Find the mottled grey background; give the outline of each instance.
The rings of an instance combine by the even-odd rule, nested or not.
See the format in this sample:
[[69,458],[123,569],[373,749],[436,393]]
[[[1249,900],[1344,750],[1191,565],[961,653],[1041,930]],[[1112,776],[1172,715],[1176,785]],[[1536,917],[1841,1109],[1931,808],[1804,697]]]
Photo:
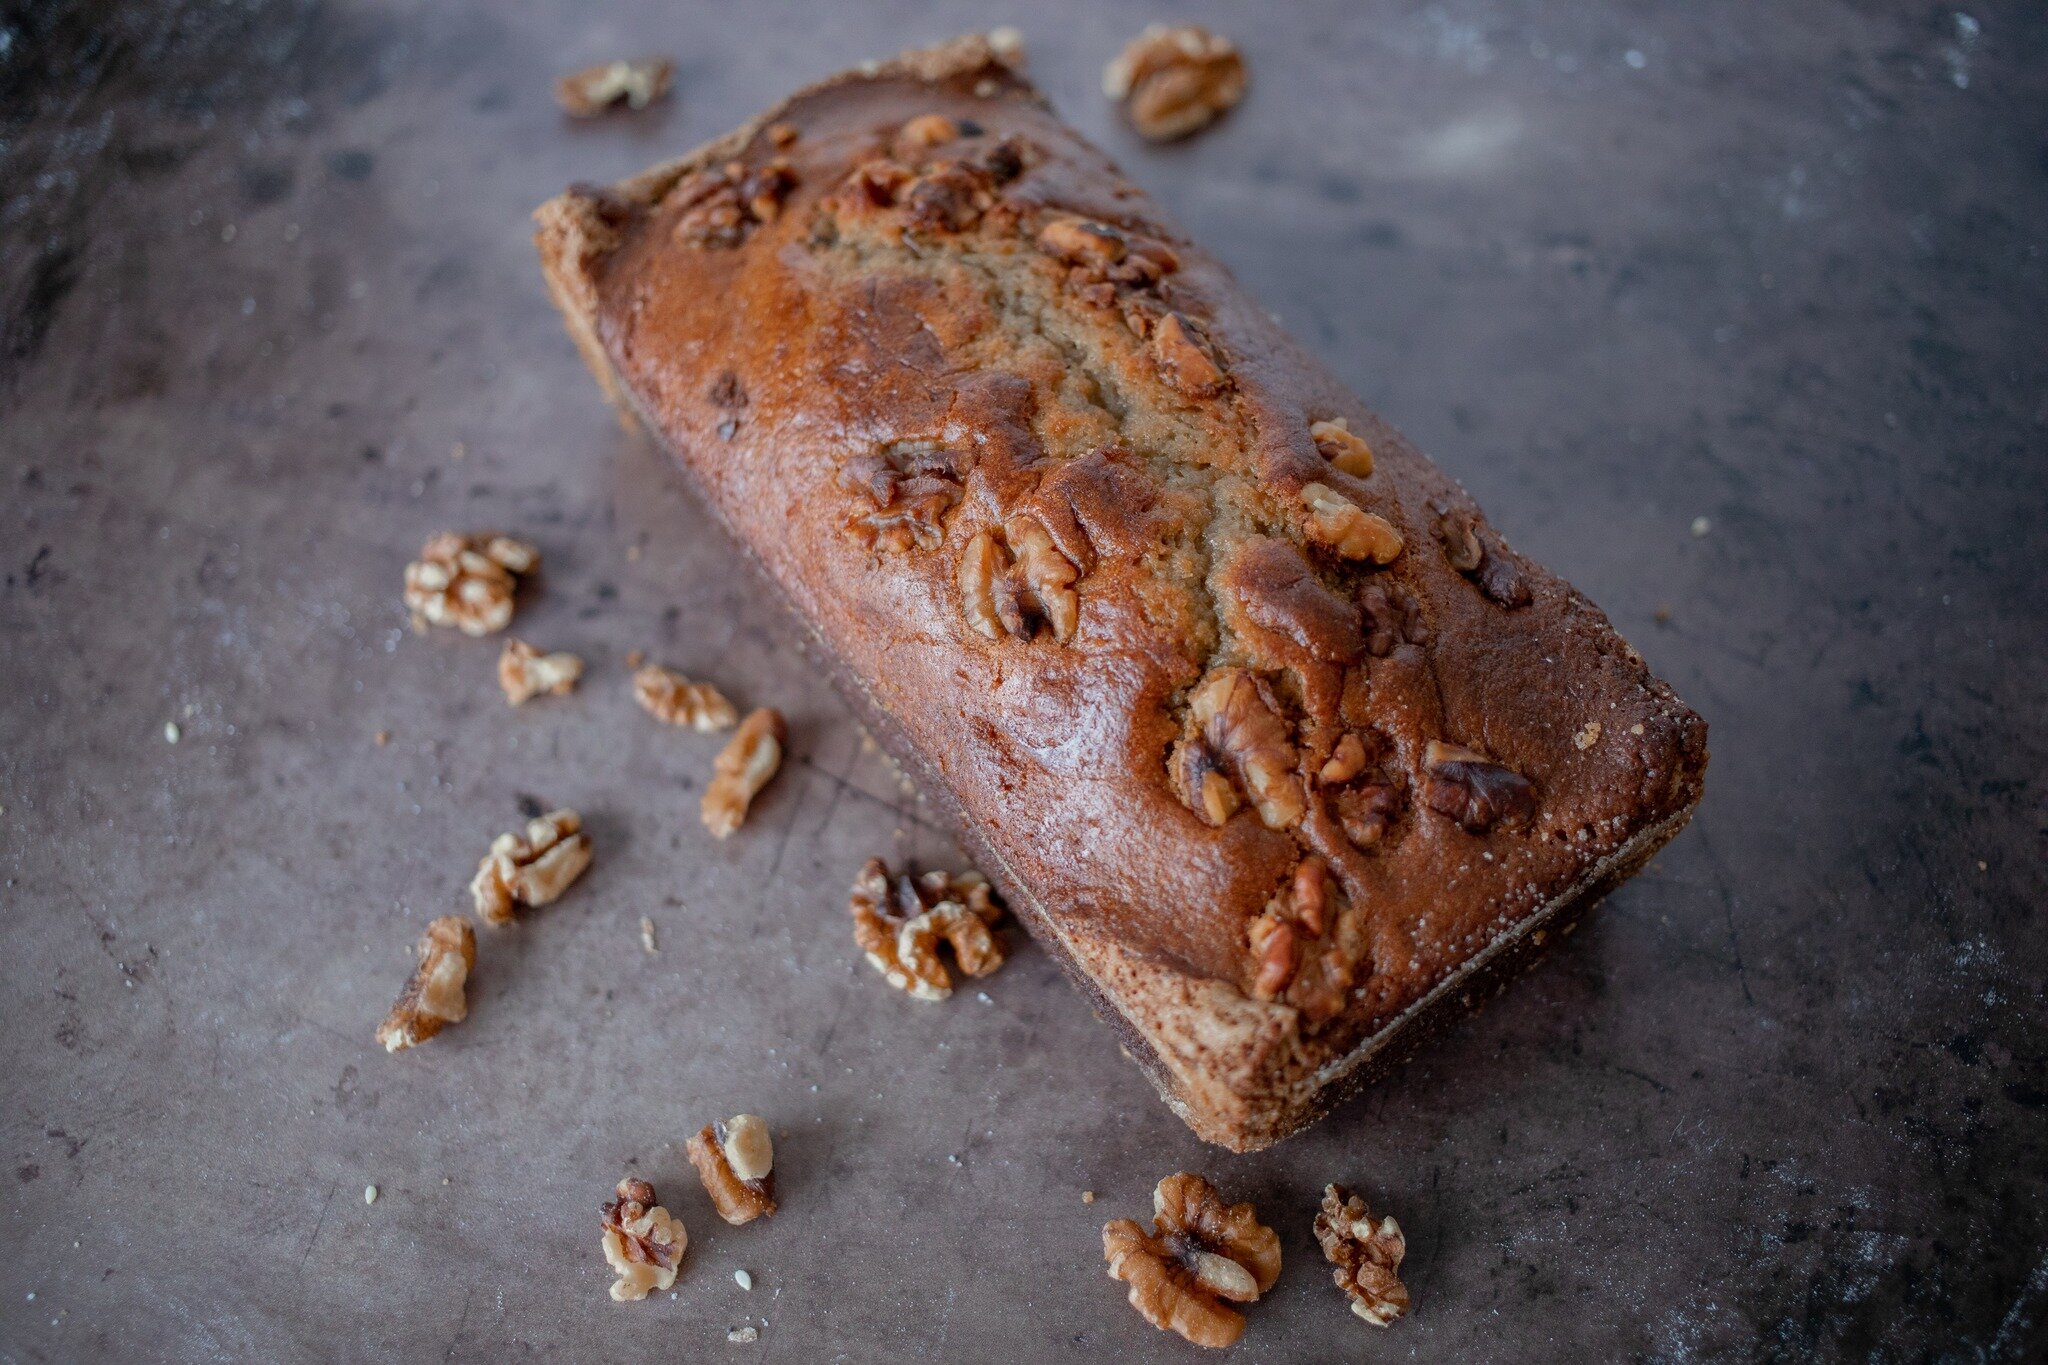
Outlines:
[[[0,397],[0,1359],[1194,1359],[1138,1320],[1102,1273],[1097,1230],[1177,1166],[1203,1170],[1281,1227],[1289,1267],[1238,1351],[1242,1360],[2040,1360],[2048,1346],[2048,1073],[2043,1046],[2048,387],[2048,17],[2037,3],[1483,3],[1151,4],[251,3],[28,8],[0,25]],[[839,65],[1005,19],[1024,27],[1045,88],[1352,383],[1468,484],[1515,542],[1586,589],[1714,727],[1709,794],[1692,829],[1531,978],[1367,1097],[1279,1151],[1242,1159],[1201,1146],[1159,1106],[1038,951],[941,1008],[891,994],[852,951],[842,897],[867,854],[951,856],[671,477],[610,419],[543,298],[525,214],[570,180],[609,178],[681,150]],[[427,917],[458,907],[467,871],[528,797],[581,808],[600,849],[594,871],[562,904],[483,942],[471,1020],[418,1053],[388,1058],[370,1040]],[[582,693],[509,713],[491,681],[494,645],[404,631],[399,566],[443,526],[515,529],[548,558],[518,632],[590,660]],[[714,743],[652,726],[628,700],[621,658],[637,647],[791,714],[797,757],[740,838],[712,844],[693,811]],[[1145,19],[1206,15],[1249,51],[1253,93],[1211,136],[1158,152],[1119,129],[1096,89],[1098,67]],[[1380,1335],[1345,1314],[1307,1235],[1317,1189],[1352,1180],[1408,1228],[1415,1316]],[[616,1308],[596,1252],[596,1205],[628,1167],[656,1181],[696,1238],[675,1298]],[[781,1127],[782,1214],[739,1231],[715,1222],[680,1153],[688,1130],[743,1107]],[[642,49],[679,58],[676,98],[641,118],[567,127],[548,98],[558,71]]]

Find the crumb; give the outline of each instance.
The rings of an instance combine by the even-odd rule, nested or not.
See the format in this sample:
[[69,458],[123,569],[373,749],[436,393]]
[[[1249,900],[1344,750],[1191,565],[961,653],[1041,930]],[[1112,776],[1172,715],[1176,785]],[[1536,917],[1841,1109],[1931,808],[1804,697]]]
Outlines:
[[753,1288],[753,1280],[750,1272],[742,1268],[734,1270],[734,1279],[741,1289],[749,1291]]
[[1659,604],[1653,614],[1655,621],[1659,624],[1668,624],[1673,618],[1673,610],[1669,605]]
[[1703,537],[1710,533],[1711,527],[1710,519],[1705,516],[1697,516],[1691,524],[1691,534],[1696,537]]
[[458,441],[453,444],[450,454],[451,459],[458,462],[464,459],[467,453],[465,443]]
[[641,546],[637,544],[627,546],[626,557],[629,562],[635,562],[640,559],[642,551]]
[[163,734],[167,743],[177,744],[182,736],[181,727],[174,721],[168,721],[163,728]]
[[1096,1196],[1095,1192],[1091,1190],[1084,1190],[1081,1195],[1081,1199],[1084,1204],[1091,1204],[1095,1202]]
[[379,1188],[374,1184],[368,1184],[364,1190],[364,1201],[366,1205],[372,1205],[377,1201],[379,1194]]
[[654,954],[659,952],[656,940],[656,927],[650,917],[642,916],[640,920],[640,937],[643,950],[649,954]]
[[644,108],[667,92],[673,79],[674,65],[664,58],[651,58],[638,61],[616,61],[587,68],[557,80],[555,91],[556,103],[573,118],[592,118],[620,104],[635,111]]
[[378,748],[387,747],[392,737],[388,730],[377,730],[373,736],[373,742]]
[[727,1337],[728,1342],[738,1344],[751,1343],[759,1340],[759,1331],[754,1327],[750,1325],[728,1330]]

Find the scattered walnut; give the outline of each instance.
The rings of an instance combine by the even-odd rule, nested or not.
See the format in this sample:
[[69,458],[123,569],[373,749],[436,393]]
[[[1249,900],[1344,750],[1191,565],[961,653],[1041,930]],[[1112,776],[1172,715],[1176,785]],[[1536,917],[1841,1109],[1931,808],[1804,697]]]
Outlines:
[[797,180],[791,162],[778,155],[756,168],[738,160],[697,172],[681,181],[665,200],[681,209],[673,230],[677,240],[692,247],[725,248],[738,246],[754,226],[775,221]]
[[1456,820],[1470,832],[1479,833],[1496,826],[1511,828],[1526,825],[1536,814],[1535,790],[1527,778],[1462,746],[1431,739],[1425,750],[1424,767],[1428,776],[1422,796],[1431,808]]
[[1374,459],[1370,446],[1362,439],[1349,431],[1347,418],[1339,417],[1331,420],[1311,423],[1310,434],[1320,453],[1336,468],[1342,472],[1360,478],[1368,477],[1374,470]]
[[961,135],[961,129],[953,120],[936,113],[928,113],[911,118],[898,131],[895,141],[905,150],[911,152],[932,148],[955,139]]
[[848,461],[836,476],[839,487],[866,503],[847,518],[846,527],[865,547],[897,552],[936,549],[944,540],[944,516],[963,496],[963,481],[973,462],[972,453],[925,440],[898,440]]
[[1170,385],[1185,395],[1198,398],[1211,396],[1226,384],[1226,376],[1178,313],[1167,312],[1151,325],[1150,340],[1155,365]]
[[1375,1326],[1386,1327],[1410,1310],[1410,1294],[1396,1274],[1405,1253],[1405,1236],[1392,1216],[1374,1221],[1362,1199],[1342,1185],[1327,1185],[1320,1211],[1314,1219],[1313,1230],[1327,1260],[1336,1266],[1334,1281],[1351,1300],[1351,1312]]
[[1280,1000],[1300,1010],[1309,1026],[1319,1025],[1338,1014],[1346,1003],[1366,947],[1358,918],[1333,882],[1322,858],[1311,855],[1300,863],[1286,885],[1248,927],[1247,938],[1253,957],[1252,996],[1261,1000]]
[[704,733],[732,728],[739,721],[736,707],[711,684],[693,682],[673,670],[658,664],[647,664],[638,668],[632,678],[633,693],[638,704],[651,715],[668,724],[689,727]]
[[1035,517],[1023,514],[1011,517],[999,534],[989,529],[978,532],[965,549],[956,574],[965,617],[975,630],[993,640],[1005,633],[1029,639],[1043,622],[1058,641],[1070,641],[1078,628],[1079,597],[1073,586],[1080,578],[1079,570],[1054,544],[1049,533]]
[[1134,129],[1149,140],[1164,141],[1186,136],[1208,125],[1242,99],[1248,78],[1243,60],[1232,42],[1199,26],[1148,25],[1104,70],[1103,87],[1108,98],[1122,102]]
[[583,671],[583,662],[578,656],[564,652],[543,654],[520,639],[507,638],[498,663],[498,677],[509,703],[516,706],[540,694],[564,695],[573,690]]
[[995,972],[1004,962],[1004,948],[992,929],[1002,913],[993,902],[987,881],[977,872],[950,874],[935,870],[914,878],[907,873],[892,877],[883,861],[871,858],[855,881],[849,902],[858,946],[890,984],[920,1000],[939,1001],[951,995],[952,979],[937,950],[942,941],[949,945],[961,972],[977,979]]
[[1517,568],[1502,554],[1489,547],[1476,515],[1468,509],[1459,508],[1443,513],[1436,524],[1435,534],[1443,543],[1447,562],[1479,587],[1485,596],[1499,605],[1511,609],[1527,606],[1533,601],[1533,593]]
[[609,1290],[612,1300],[619,1302],[644,1300],[650,1292],[672,1288],[688,1245],[688,1236],[683,1224],[660,1205],[652,1185],[629,1176],[617,1183],[614,1198],[601,1206],[603,1232],[601,1245],[605,1258],[618,1277]]
[[407,565],[404,576],[404,601],[412,613],[416,630],[428,625],[452,627],[474,637],[502,631],[512,620],[517,576],[529,573],[539,564],[539,553],[531,546],[508,537],[444,532],[427,540],[417,560]]
[[1179,742],[1168,761],[1175,787],[1183,802],[1214,824],[1221,824],[1234,807],[1234,801],[1223,801],[1210,777],[1226,771],[1250,799],[1264,824],[1273,829],[1289,828],[1304,815],[1307,800],[1295,771],[1296,753],[1290,729],[1265,685],[1245,669],[1227,668],[1219,670],[1190,696],[1189,714],[1195,733]]
[[715,774],[702,799],[701,816],[708,830],[717,838],[726,838],[739,828],[753,799],[778,771],[787,739],[787,726],[779,711],[761,707],[749,714],[715,760]]
[[688,1140],[686,1152],[721,1217],[729,1224],[738,1226],[775,1212],[772,1140],[766,1123],[756,1115],[744,1114],[705,1126]]
[[418,944],[419,961],[406,986],[375,1035],[389,1053],[416,1046],[437,1034],[445,1024],[459,1022],[466,1017],[465,984],[475,959],[475,933],[466,917],[451,914],[431,921]]
[[1227,1347],[1240,1339],[1244,1323],[1242,1314],[1225,1303],[1253,1302],[1276,1282],[1281,1264],[1281,1246],[1276,1232],[1258,1223],[1252,1204],[1226,1205],[1218,1191],[1203,1178],[1183,1171],[1161,1181],[1155,1191],[1153,1225],[1149,1233],[1132,1219],[1117,1219],[1104,1226],[1103,1242],[1110,1278],[1128,1283],[1128,1300],[1150,1323],[1203,1347]]
[[1301,499],[1307,511],[1307,529],[1318,542],[1328,546],[1345,558],[1385,565],[1398,557],[1403,548],[1402,538],[1392,525],[1376,514],[1367,512],[1342,494],[1320,482],[1312,482],[1301,488]]
[[494,840],[470,885],[475,909],[486,922],[496,925],[512,921],[515,904],[537,909],[556,901],[590,864],[593,849],[589,836],[581,831],[580,817],[574,810],[560,809],[530,820],[523,834],[507,833]]
[[558,79],[554,88],[557,104],[570,116],[581,119],[592,118],[620,104],[634,110],[645,108],[668,91],[674,74],[673,64],[662,57],[637,61],[617,61],[596,65]]

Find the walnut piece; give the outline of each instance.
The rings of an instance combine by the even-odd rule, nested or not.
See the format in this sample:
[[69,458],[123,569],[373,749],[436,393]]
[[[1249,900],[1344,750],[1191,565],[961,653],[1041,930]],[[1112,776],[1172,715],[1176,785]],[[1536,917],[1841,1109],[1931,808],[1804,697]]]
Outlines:
[[1318,450],[1333,467],[1344,473],[1361,478],[1367,477],[1373,472],[1374,460],[1370,446],[1362,439],[1349,431],[1347,418],[1339,418],[1311,423],[1310,434]]
[[651,1292],[672,1288],[688,1245],[688,1236],[683,1224],[660,1205],[652,1185],[629,1176],[616,1184],[614,1198],[601,1206],[603,1254],[618,1278],[610,1287],[610,1297],[618,1302],[643,1300]]
[[1494,827],[1513,828],[1527,825],[1536,813],[1535,789],[1527,778],[1462,746],[1431,739],[1425,749],[1424,766],[1427,777],[1422,798],[1433,809],[1454,819],[1471,833],[1480,833]]
[[1243,1332],[1243,1315],[1226,1303],[1252,1302],[1272,1287],[1281,1269],[1281,1246],[1276,1232],[1258,1223],[1252,1204],[1226,1205],[1218,1191],[1201,1177],[1183,1171],[1161,1181],[1155,1190],[1153,1223],[1150,1233],[1131,1219],[1116,1219],[1104,1226],[1103,1241],[1109,1276],[1128,1284],[1128,1301],[1153,1325],[1206,1348],[1234,1345]]
[[1005,633],[1028,640],[1043,623],[1060,643],[1071,640],[1078,627],[1079,597],[1074,588],[1080,577],[1079,569],[1055,546],[1049,533],[1035,517],[1022,514],[1011,517],[999,533],[986,529],[977,533],[964,550],[955,576],[962,595],[962,610],[971,628],[993,640]]
[[1366,849],[1380,843],[1402,808],[1401,780],[1383,766],[1388,755],[1386,742],[1375,734],[1370,744],[1359,732],[1349,731],[1340,738],[1317,774],[1317,785],[1329,792],[1339,823],[1353,844]]
[[964,478],[974,462],[971,453],[947,448],[937,441],[903,440],[886,443],[874,451],[849,460],[836,477],[839,487],[865,503],[846,519],[847,529],[866,547],[900,553],[913,549],[931,550],[944,542],[944,515],[962,499]]
[[1300,495],[1307,512],[1307,528],[1312,537],[1345,558],[1385,565],[1398,557],[1403,548],[1402,538],[1392,525],[1376,514],[1368,512],[1334,489],[1318,481],[1304,485]]
[[667,92],[675,72],[672,63],[662,57],[636,61],[617,61],[596,65],[558,79],[554,88],[557,104],[570,116],[581,119],[591,118],[621,104],[635,111],[644,108]]
[[574,810],[560,809],[531,820],[523,833],[505,833],[494,840],[470,885],[475,910],[488,924],[501,925],[513,921],[515,904],[537,909],[558,899],[591,863],[593,849],[589,836],[581,831],[580,816]]
[[1343,1185],[1327,1185],[1320,1210],[1313,1222],[1313,1232],[1327,1260],[1336,1266],[1334,1282],[1351,1300],[1351,1312],[1373,1325],[1383,1327],[1410,1311],[1410,1294],[1396,1274],[1405,1253],[1405,1236],[1392,1216],[1374,1220],[1363,1200]]
[[525,642],[515,638],[507,638],[498,663],[498,679],[509,703],[516,706],[542,694],[565,695],[573,690],[583,671],[583,662],[578,656],[564,652],[543,654]]
[[[1063,216],[1051,218],[1039,230],[1035,240],[1040,251],[1068,265],[1067,284],[1083,302],[1105,309],[1114,305],[1130,291],[1150,289],[1179,268],[1178,255],[1161,243],[1103,223],[1079,217]],[[1132,327],[1141,337],[1147,334],[1151,324],[1148,315],[1144,328]],[[1193,364],[1209,363],[1207,356],[1197,352]]]
[[738,1226],[775,1212],[772,1141],[767,1124],[756,1115],[742,1114],[705,1126],[688,1140],[686,1152],[721,1217],[729,1224]]
[[1108,98],[1121,102],[1134,129],[1148,140],[1163,141],[1184,137],[1205,127],[1241,100],[1248,82],[1244,60],[1230,40],[1193,25],[1171,26],[1153,23],[1140,33],[1103,71],[1103,89]]
[[972,979],[996,972],[1006,958],[1002,941],[992,930],[1002,912],[993,902],[987,881],[976,871],[953,874],[940,871],[892,876],[882,859],[870,859],[853,885],[850,902],[858,947],[890,984],[920,1000],[935,1001],[949,997],[953,980],[937,949],[942,941],[950,947],[960,970]]
[[673,228],[676,240],[688,246],[709,249],[737,247],[755,226],[775,221],[798,180],[789,159],[777,155],[756,168],[737,160],[696,172],[678,183],[663,202],[681,209]]
[[459,1022],[466,1017],[465,984],[475,960],[475,933],[466,916],[448,915],[431,921],[418,944],[419,961],[401,995],[377,1031],[376,1039],[391,1053],[419,1045],[437,1034],[445,1024]]
[[1489,547],[1476,514],[1460,507],[1443,513],[1436,524],[1435,534],[1443,544],[1447,563],[1476,584],[1488,599],[1511,610],[1529,605],[1533,600],[1533,594],[1526,580],[1506,556]]
[[1162,377],[1173,387],[1186,396],[1198,398],[1211,396],[1223,388],[1226,382],[1225,374],[1179,314],[1167,312],[1150,326],[1150,341],[1154,362]]
[[1312,1028],[1339,1014],[1346,1002],[1366,947],[1358,916],[1352,912],[1320,856],[1303,859],[1290,880],[1246,930],[1255,970],[1249,994],[1262,1001],[1280,1000],[1298,1009]]
[[708,830],[717,838],[727,838],[742,825],[752,801],[778,770],[787,741],[787,725],[780,713],[770,708],[759,708],[749,714],[714,761],[714,776],[701,801],[701,817]]
[[1290,728],[1263,682],[1244,669],[1226,668],[1219,670],[1189,696],[1189,717],[1195,733],[1178,742],[1169,758],[1169,774],[1182,801],[1213,825],[1221,825],[1235,808],[1234,798],[1225,798],[1213,779],[1226,773],[1249,798],[1263,823],[1275,830],[1295,825],[1306,811],[1306,794],[1295,771],[1296,751]]
[[470,636],[484,636],[504,629],[512,620],[517,577],[531,572],[539,565],[539,551],[521,541],[493,534],[471,535],[443,531],[426,541],[419,558],[405,567],[403,600],[412,613],[416,630],[429,625],[455,628]]
[[668,724],[689,727],[704,733],[732,728],[738,721],[737,708],[709,683],[697,683],[662,665],[648,664],[637,669],[632,678],[634,698],[647,713]]

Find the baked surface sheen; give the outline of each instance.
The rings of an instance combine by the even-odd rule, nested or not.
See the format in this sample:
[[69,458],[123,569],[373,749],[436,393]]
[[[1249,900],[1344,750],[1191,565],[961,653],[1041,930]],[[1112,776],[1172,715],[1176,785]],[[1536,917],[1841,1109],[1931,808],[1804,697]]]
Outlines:
[[[1583,596],[1505,546],[1462,492],[1322,369],[979,37],[824,81],[713,145],[615,187],[574,189],[539,210],[539,241],[551,288],[583,353],[615,402],[654,431],[801,616],[877,736],[948,811],[1011,905],[1094,998],[1166,1099],[1202,1137],[1242,1150],[1267,1145],[1310,1121],[1636,867],[1682,826],[1701,793],[1706,730]],[[1323,426],[1341,417],[1372,457]]]

